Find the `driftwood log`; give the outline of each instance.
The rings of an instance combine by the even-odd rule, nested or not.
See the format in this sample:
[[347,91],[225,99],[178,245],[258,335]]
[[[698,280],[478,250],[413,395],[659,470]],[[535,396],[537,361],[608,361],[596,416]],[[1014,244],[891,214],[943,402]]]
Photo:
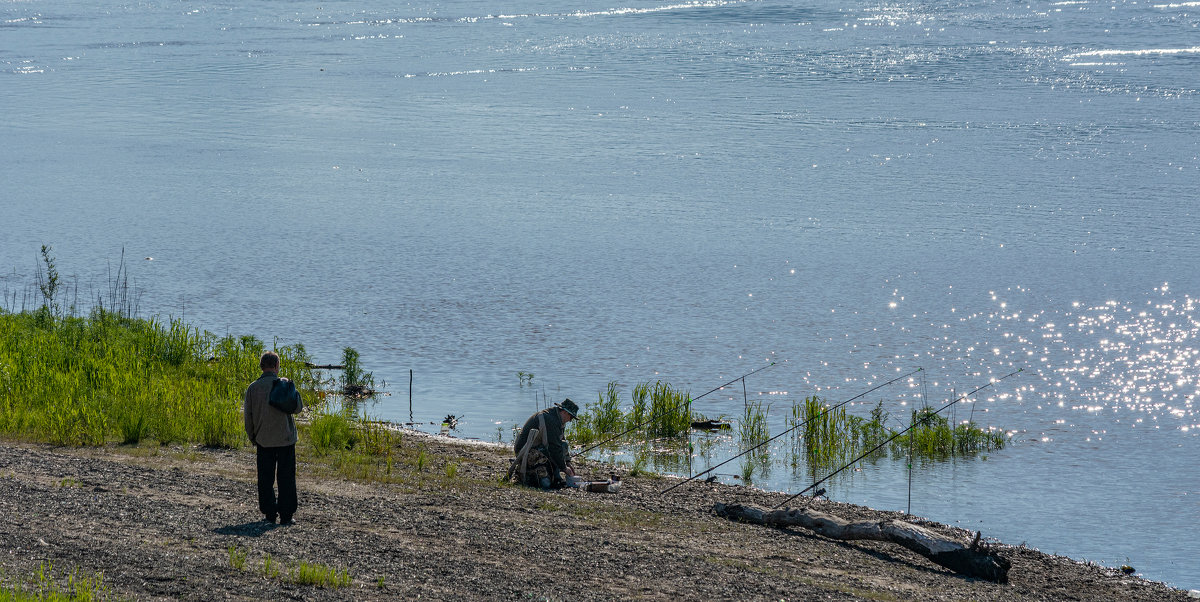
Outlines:
[[750,505],[729,505],[718,503],[713,507],[716,514],[734,520],[778,527],[799,526],[829,538],[841,540],[875,540],[895,543],[924,556],[933,562],[957,573],[998,583],[1006,583],[1010,562],[981,544],[979,535],[969,544],[944,536],[912,523],[894,520],[878,522],[850,522],[838,517],[813,510],[801,509],[786,509],[770,510]]

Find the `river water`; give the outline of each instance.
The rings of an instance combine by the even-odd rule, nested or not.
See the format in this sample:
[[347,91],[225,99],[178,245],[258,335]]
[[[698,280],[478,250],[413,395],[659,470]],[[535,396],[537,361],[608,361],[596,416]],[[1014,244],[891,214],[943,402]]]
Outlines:
[[[910,482],[903,458],[863,464],[826,484],[829,498],[912,513],[1073,558],[1120,566],[1179,587],[1200,588],[1200,346],[1198,194],[1200,190],[1200,3],[1132,0],[1000,1],[583,0],[568,7],[544,2],[417,1],[388,7],[361,1],[0,1],[0,260],[9,307],[25,301],[41,244],[49,244],[84,305],[124,255],[144,313],[180,317],[206,330],[305,344],[320,362],[337,362],[350,345],[391,394],[365,409],[374,416],[408,421],[410,369],[413,418],[429,424],[455,413],[461,437],[510,440],[507,430],[545,400],[592,402],[611,380],[627,395],[635,383],[661,380],[698,394],[771,363],[776,365],[696,403],[707,416],[740,417],[745,399],[765,402],[774,435],[792,403],[814,394],[836,403],[919,367],[922,373],[873,393],[849,410],[863,416],[879,401],[896,418],[918,404],[936,405],[1019,369],[946,413],[1012,434],[1009,446],[981,457],[917,464]],[[753,478],[758,487],[797,492],[822,474],[779,462]],[[728,436],[674,472],[702,469],[736,452]]]

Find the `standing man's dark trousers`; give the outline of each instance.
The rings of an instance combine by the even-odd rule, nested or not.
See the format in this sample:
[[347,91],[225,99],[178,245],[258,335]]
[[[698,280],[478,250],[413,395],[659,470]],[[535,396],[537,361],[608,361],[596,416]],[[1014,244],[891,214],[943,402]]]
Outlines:
[[[257,474],[259,505],[261,511],[267,519],[273,522],[278,514],[281,523],[289,523],[297,507],[295,445],[280,447],[267,447],[257,446]],[[274,487],[276,480],[278,481],[278,498],[276,498]]]

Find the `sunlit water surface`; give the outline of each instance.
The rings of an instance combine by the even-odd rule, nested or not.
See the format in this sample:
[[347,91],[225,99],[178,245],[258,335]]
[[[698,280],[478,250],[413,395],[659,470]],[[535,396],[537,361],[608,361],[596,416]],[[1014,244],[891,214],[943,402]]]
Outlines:
[[[936,405],[1021,369],[945,412],[1011,434],[1010,445],[979,457],[915,464],[911,477],[902,458],[862,463],[825,483],[830,499],[901,510],[1079,559],[1136,567],[1143,576],[1200,589],[1200,415],[1197,408],[1198,244],[1200,9],[1194,2],[821,2],[799,6],[772,0],[491,5],[474,1],[381,7],[366,2],[145,2],[0,1],[0,222],[6,308],[26,304],[40,244],[49,244],[85,305],[124,252],[145,312],[184,318],[207,330],[306,344],[320,362],[335,362],[352,345],[391,394],[366,408],[373,415],[407,422],[410,369],[414,419],[434,431],[445,414],[459,415],[459,436],[502,440],[543,399],[592,402],[608,382],[668,381],[697,395],[775,361],[764,371],[697,401],[697,411],[737,419],[745,399],[769,403],[771,434],[781,433],[792,403],[813,394],[839,402],[919,367],[923,370],[850,406],[860,416],[882,401],[896,428],[916,404]],[[753,479],[754,486],[797,492],[825,473],[790,460],[786,436]],[[659,460],[659,469],[690,475],[737,453],[736,438],[696,436],[696,457]],[[725,482],[741,482],[736,461],[717,471]]]

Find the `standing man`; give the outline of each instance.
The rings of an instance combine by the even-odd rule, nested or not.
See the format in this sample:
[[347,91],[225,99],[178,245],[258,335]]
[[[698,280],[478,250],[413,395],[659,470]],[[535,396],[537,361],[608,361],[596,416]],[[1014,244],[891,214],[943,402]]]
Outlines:
[[[244,396],[244,412],[245,430],[250,440],[257,447],[257,479],[259,506],[266,522],[275,523],[277,516],[281,525],[294,525],[293,515],[297,508],[295,445],[298,439],[297,430],[292,416],[271,406],[268,402],[272,387],[279,378],[280,358],[274,351],[266,351],[260,358],[261,376],[247,387]],[[278,480],[278,499],[273,488]],[[301,401],[297,413],[304,408]]]
[[574,470],[570,462],[569,445],[564,436],[565,425],[577,416],[578,405],[568,398],[561,403],[533,414],[525,423],[521,432],[514,442],[514,452],[516,456],[510,474],[516,473],[519,481],[530,486],[539,486],[545,489],[564,486],[565,480],[559,475],[574,476]]

